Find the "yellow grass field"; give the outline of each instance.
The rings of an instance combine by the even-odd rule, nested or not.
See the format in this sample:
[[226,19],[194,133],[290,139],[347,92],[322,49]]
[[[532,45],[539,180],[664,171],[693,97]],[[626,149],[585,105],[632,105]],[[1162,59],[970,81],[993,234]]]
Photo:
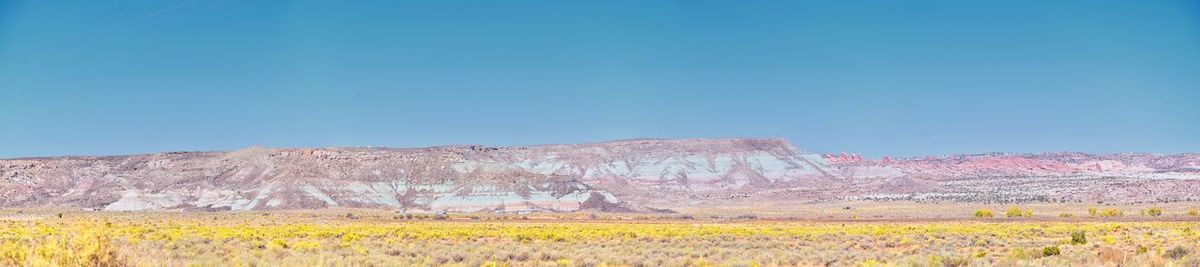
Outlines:
[[[948,221],[848,221],[653,219],[601,215],[592,219],[551,215],[506,216],[459,216],[438,220],[429,215],[407,216],[395,213],[366,211],[242,213],[144,213],[24,211],[0,210],[0,265],[9,266],[827,266],[1063,266],[1071,265],[1190,266],[1200,265],[1200,223],[1188,219],[1153,221],[1106,221],[1102,218],[1052,221],[1044,220],[967,219]],[[997,217],[1004,217],[1004,210],[996,210]]]

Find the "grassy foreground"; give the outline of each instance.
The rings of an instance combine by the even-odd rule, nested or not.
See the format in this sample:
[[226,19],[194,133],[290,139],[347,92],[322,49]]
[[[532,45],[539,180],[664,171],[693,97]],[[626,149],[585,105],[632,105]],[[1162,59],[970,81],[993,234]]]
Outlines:
[[1057,266],[1074,265],[1197,266],[1200,262],[1200,223],[1193,221],[1158,222],[1042,221],[847,222],[655,220],[564,220],[552,218],[451,218],[447,220],[380,215],[285,213],[76,213],[14,214],[10,211],[0,218],[0,265],[25,266],[426,266],[736,266],[899,266],[1026,265]]

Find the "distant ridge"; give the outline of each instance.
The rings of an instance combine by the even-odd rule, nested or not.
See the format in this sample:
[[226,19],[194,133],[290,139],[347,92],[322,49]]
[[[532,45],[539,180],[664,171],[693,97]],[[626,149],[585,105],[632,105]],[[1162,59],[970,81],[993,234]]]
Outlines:
[[0,159],[0,207],[71,207],[114,210],[216,210],[313,209],[339,207],[391,209],[418,212],[565,212],[587,210],[623,212],[653,212],[665,209],[720,205],[741,201],[843,201],[1059,202],[1106,201],[1143,202],[1200,200],[1200,154],[1163,155],[1132,153],[1101,155],[1068,152],[1028,154],[1000,153],[870,160],[850,154],[825,155],[803,152],[782,138],[723,138],[715,139],[631,139],[592,143],[494,147],[479,145],[458,145],[412,148],[358,147],[302,148],[251,147],[227,152],[174,152],[117,156],[77,156]]

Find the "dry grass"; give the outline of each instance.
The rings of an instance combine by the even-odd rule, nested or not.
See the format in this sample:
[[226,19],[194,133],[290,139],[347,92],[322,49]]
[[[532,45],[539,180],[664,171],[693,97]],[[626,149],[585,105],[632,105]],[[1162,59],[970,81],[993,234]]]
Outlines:
[[[1015,265],[1056,266],[1079,265],[1192,266],[1200,262],[1197,250],[1200,243],[1200,224],[1193,221],[1158,222],[1038,221],[843,222],[658,220],[606,220],[596,221],[556,219],[559,215],[533,215],[528,220],[462,216],[450,220],[412,219],[381,212],[253,213],[66,213],[60,219],[56,213],[0,211],[0,265],[41,266],[211,266],[215,265],[324,266],[368,265],[383,266],[441,265],[476,266],[755,266],[833,265],[838,266],[902,266]],[[1073,242],[1072,233],[1085,232],[1085,242]]]

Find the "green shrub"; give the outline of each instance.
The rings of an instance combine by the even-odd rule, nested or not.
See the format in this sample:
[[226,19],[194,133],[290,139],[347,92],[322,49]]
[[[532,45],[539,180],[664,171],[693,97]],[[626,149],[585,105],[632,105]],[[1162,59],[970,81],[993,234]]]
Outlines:
[[975,211],[974,216],[980,218],[990,218],[994,216],[992,211],[988,209],[980,209]]
[[1019,207],[1014,206],[1006,209],[1006,214],[1005,212],[1006,217],[1012,218],[1013,217],[1019,217],[1023,216],[1023,210]]
[[1060,249],[1056,246],[1051,246],[1043,248],[1043,256],[1053,256],[1060,255],[1061,253]]
[[1076,231],[1071,233],[1071,244],[1078,245],[1086,244],[1087,242],[1086,236],[1086,232],[1081,230],[1082,231]]

